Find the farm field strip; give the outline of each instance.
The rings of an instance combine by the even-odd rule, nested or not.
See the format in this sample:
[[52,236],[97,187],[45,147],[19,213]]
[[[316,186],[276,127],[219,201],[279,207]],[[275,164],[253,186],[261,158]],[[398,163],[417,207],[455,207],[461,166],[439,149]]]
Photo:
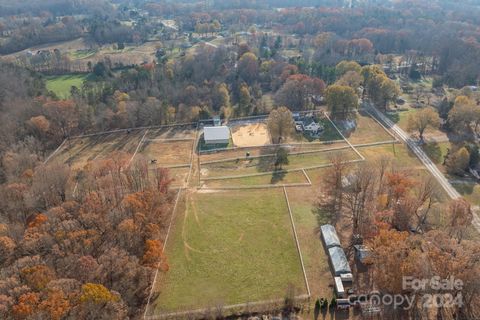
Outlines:
[[282,172],[269,175],[254,176],[238,178],[209,180],[208,181],[202,180],[201,189],[229,190],[234,189],[248,189],[271,188],[301,186],[308,187],[312,185],[306,173],[302,170],[298,170],[298,171]]
[[[175,201],[167,231],[164,241],[163,245],[162,252],[165,252],[166,247],[173,223],[174,223],[178,205],[180,198],[181,192],[187,187],[193,172],[193,160],[194,152],[196,147],[196,143],[198,140],[198,122],[197,124],[195,138],[191,151],[189,168],[187,176],[182,187],[179,188]],[[156,270],[155,274],[150,291],[144,313],[144,319],[146,319],[150,304],[157,280],[158,275],[159,271],[159,265]]]
[[[312,154],[310,153],[328,152],[342,150],[348,149],[351,147],[347,145],[348,146],[343,146],[337,147],[318,150],[309,150],[294,152],[289,152],[289,156],[295,155]],[[200,162],[201,165],[217,163],[233,161],[239,160],[238,156],[237,158],[227,158],[218,160],[214,160],[202,162]],[[244,160],[257,159],[267,157],[274,157],[276,153],[268,153],[266,154],[259,155],[253,156],[249,156],[248,158],[244,158]]]
[[366,109],[362,109],[357,112],[356,121],[356,126],[355,130],[351,131],[344,132],[344,134],[353,145],[362,144],[374,143],[381,142],[389,140],[398,140],[394,133],[389,130],[377,119],[370,113]]
[[[264,157],[262,158],[233,161],[226,161],[213,163],[201,166],[201,180],[212,178],[236,178],[266,174],[271,174],[276,171],[274,165],[275,157]],[[322,167],[331,165],[329,158],[329,155],[337,151],[327,151],[325,152],[319,151],[315,153],[293,155],[288,157],[289,163],[288,165],[284,165],[282,170],[288,171]],[[358,160],[364,161],[363,155],[359,160],[356,152],[349,151],[343,151],[345,161],[349,161]],[[231,175],[232,171],[238,174],[235,175]]]
[[[284,169],[276,171],[272,171],[256,173],[239,175],[221,176],[204,178],[200,178],[201,181],[206,181],[227,180],[256,177],[272,175],[282,173],[303,172],[307,170],[319,169],[326,168],[332,166],[328,162],[327,164],[323,164],[300,168],[294,169]],[[354,160],[346,161],[344,163],[353,163],[362,162],[365,160],[359,159]]]
[[194,127],[198,124],[196,122],[192,122],[190,123],[181,123],[162,125],[150,126],[136,127],[126,128],[120,129],[110,130],[99,132],[84,134],[73,136],[72,136],[68,139],[74,139],[81,138],[90,137],[109,134],[123,132],[128,132],[141,130],[150,129],[150,133],[155,133],[154,129],[160,129],[180,127],[185,127],[187,126]]
[[393,137],[395,141],[400,141],[395,133],[390,130],[378,119],[372,114],[371,114],[367,108],[362,108],[361,111],[365,111],[370,117],[370,119],[374,120],[384,131],[392,137]]
[[305,269],[305,267],[301,250],[298,238],[294,220],[287,192],[285,187],[283,187],[283,189],[285,197],[287,204],[289,215],[291,222],[295,240],[296,245],[299,257],[301,264],[306,287],[307,289],[307,294],[309,298],[311,294],[311,293],[309,284]]
[[203,153],[199,154],[202,163],[213,161],[229,159],[246,158],[246,154],[249,153],[249,158],[253,157],[268,154],[275,154],[277,149],[280,147],[287,148],[290,152],[313,151],[320,151],[324,150],[348,145],[345,141],[341,140],[334,143],[322,144],[283,144],[279,145],[257,146],[245,148],[228,149],[223,151],[219,151],[208,153]]
[[247,150],[261,148],[266,148],[289,147],[295,147],[308,148],[312,146],[318,146],[335,144],[340,143],[345,143],[345,139],[337,139],[339,140],[318,141],[306,142],[308,141],[302,142],[293,142],[278,144],[270,144],[272,143],[262,145],[242,146],[234,146],[226,148],[220,148],[204,150],[199,150],[199,153],[203,156],[210,154],[214,154],[220,152]]

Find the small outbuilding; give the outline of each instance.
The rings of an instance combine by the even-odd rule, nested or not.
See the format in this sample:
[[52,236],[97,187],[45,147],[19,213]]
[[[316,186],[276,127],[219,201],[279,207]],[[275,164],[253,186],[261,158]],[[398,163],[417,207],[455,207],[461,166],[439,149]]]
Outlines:
[[371,254],[371,250],[367,247],[364,245],[354,245],[355,253],[355,257],[357,261],[363,264],[367,264],[368,259],[367,259]]
[[226,126],[216,126],[214,127],[204,127],[204,138],[205,144],[209,145],[214,144],[228,144],[230,140],[230,131],[228,127]]
[[335,291],[338,298],[344,298],[345,296],[345,290],[342,281],[340,277],[334,277],[335,285]]

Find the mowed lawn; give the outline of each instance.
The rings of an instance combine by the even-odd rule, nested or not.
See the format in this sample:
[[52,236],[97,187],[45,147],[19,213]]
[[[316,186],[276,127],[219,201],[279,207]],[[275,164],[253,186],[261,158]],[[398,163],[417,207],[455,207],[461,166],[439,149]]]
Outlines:
[[69,75],[56,76],[52,76],[46,77],[46,86],[47,90],[53,92],[60,98],[64,99],[68,99],[71,95],[71,87],[74,86],[81,90],[83,84],[87,79],[89,75],[81,74],[71,74]]
[[303,183],[305,184],[309,182],[302,171],[293,171],[291,172],[279,171],[270,174],[240,178],[224,179],[203,181],[203,186],[211,188],[232,187],[238,187],[261,186],[269,185],[288,184],[298,184]]
[[[333,290],[330,286],[333,282],[328,262],[328,258],[325,251],[320,238],[319,227],[321,224],[330,223],[329,217],[325,216],[318,217],[315,213],[315,204],[318,200],[319,196],[319,186],[318,184],[308,188],[300,187],[288,188],[287,192],[289,199],[299,241],[308,280],[313,298],[322,297],[330,299],[333,297]],[[316,169],[320,171],[326,169]]]
[[168,272],[157,279],[156,287],[161,292],[151,306],[154,314],[244,303],[274,299],[283,299],[290,284],[296,286],[298,294],[305,294],[306,290],[302,274],[300,261],[297,253],[285,198],[282,189],[266,189],[211,193],[194,193],[187,196],[186,210],[177,212],[176,224],[166,249],[166,253],[170,268]]
[[345,134],[350,143],[355,144],[363,144],[379,142],[390,141],[396,139],[390,134],[378,123],[369,115],[361,111],[356,117],[356,121],[357,125],[355,129]]

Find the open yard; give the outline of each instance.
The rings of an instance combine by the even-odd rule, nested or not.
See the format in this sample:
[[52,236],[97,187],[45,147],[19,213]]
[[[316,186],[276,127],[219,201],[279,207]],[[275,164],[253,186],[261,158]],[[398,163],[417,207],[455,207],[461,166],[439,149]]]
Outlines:
[[371,116],[365,112],[361,111],[357,114],[356,121],[356,128],[351,130],[347,130],[343,133],[349,141],[353,144],[361,144],[378,142],[382,142],[386,141],[395,140],[394,136],[393,136],[386,130]]
[[235,304],[284,298],[289,285],[296,286],[298,294],[305,294],[306,290],[302,274],[300,260],[296,249],[285,197],[281,188],[258,192],[254,190],[246,191],[195,193],[187,194],[186,206],[182,212],[178,211],[175,227],[171,236],[171,241],[167,244],[166,253],[169,258],[170,271],[158,278],[154,288],[160,291],[159,296],[151,304],[151,313],[160,313],[209,307],[224,306]]
[[[204,163],[201,166],[201,172],[202,178],[220,177],[229,176],[249,175],[261,173],[274,172],[275,168],[276,156],[269,154],[266,155],[257,157],[257,158],[229,160],[220,162]],[[299,169],[325,165],[330,164],[330,158],[341,151],[343,159],[348,160],[355,160],[359,159],[358,155],[351,149],[344,149],[339,151],[314,151],[306,153],[288,155],[288,164],[282,166],[283,170]]]
[[294,171],[290,172],[280,171],[275,172],[263,175],[245,177],[243,178],[221,179],[217,179],[205,181],[202,182],[202,187],[207,188],[227,188],[259,186],[279,185],[296,184],[308,184],[309,182],[305,174],[301,171]]
[[[248,153],[250,158],[262,155],[274,155],[278,146],[272,146],[258,146],[254,147],[232,148],[218,152],[206,152],[202,153],[200,162],[207,162],[221,160],[225,161],[228,160],[245,159]],[[287,148],[291,154],[309,151],[321,151],[335,149],[347,149],[351,147],[344,141],[343,140],[332,143],[314,142],[306,142],[283,145],[283,147]]]
[[[309,284],[313,297],[322,297],[331,299],[333,296],[333,289],[328,285],[334,282],[331,276],[328,262],[328,258],[323,247],[318,230],[319,224],[330,223],[328,217],[320,216],[316,214],[314,203],[318,200],[319,194],[315,187],[311,188],[308,193],[304,187],[294,187],[287,190],[288,195],[300,245],[303,259]],[[318,170],[326,170],[324,169],[315,169]]]

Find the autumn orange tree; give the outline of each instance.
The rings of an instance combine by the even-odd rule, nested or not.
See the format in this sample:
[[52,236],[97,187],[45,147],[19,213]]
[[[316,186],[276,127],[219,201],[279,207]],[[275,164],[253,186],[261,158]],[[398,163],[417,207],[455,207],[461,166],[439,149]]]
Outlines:
[[[63,319],[67,314],[73,318],[86,319],[101,314],[110,319],[121,319],[134,316],[142,309],[148,295],[153,273],[158,267],[164,273],[169,269],[163,251],[162,241],[171,210],[174,197],[169,188],[171,180],[166,169],[149,170],[146,160],[141,158],[130,164],[131,155],[121,154],[111,159],[94,164],[86,164],[78,181],[78,191],[74,198],[66,197],[66,180],[70,171],[62,172],[63,166],[58,167],[56,163],[37,167],[31,177],[22,184],[11,184],[1,189],[9,191],[1,195],[16,207],[7,208],[13,219],[20,208],[25,208],[25,217],[20,219],[17,213],[15,226],[0,223],[0,267],[9,284],[0,285],[0,314],[11,314],[18,318],[43,317],[53,319]],[[48,191],[38,198],[32,196],[48,185]],[[35,208],[27,206],[27,194],[29,201],[35,204]]]
[[75,106],[75,102],[71,100],[47,100],[43,105],[43,109],[46,117],[54,127],[52,130],[57,137],[57,139],[63,139],[70,136],[73,131],[77,128],[79,119],[78,116],[78,112]]

